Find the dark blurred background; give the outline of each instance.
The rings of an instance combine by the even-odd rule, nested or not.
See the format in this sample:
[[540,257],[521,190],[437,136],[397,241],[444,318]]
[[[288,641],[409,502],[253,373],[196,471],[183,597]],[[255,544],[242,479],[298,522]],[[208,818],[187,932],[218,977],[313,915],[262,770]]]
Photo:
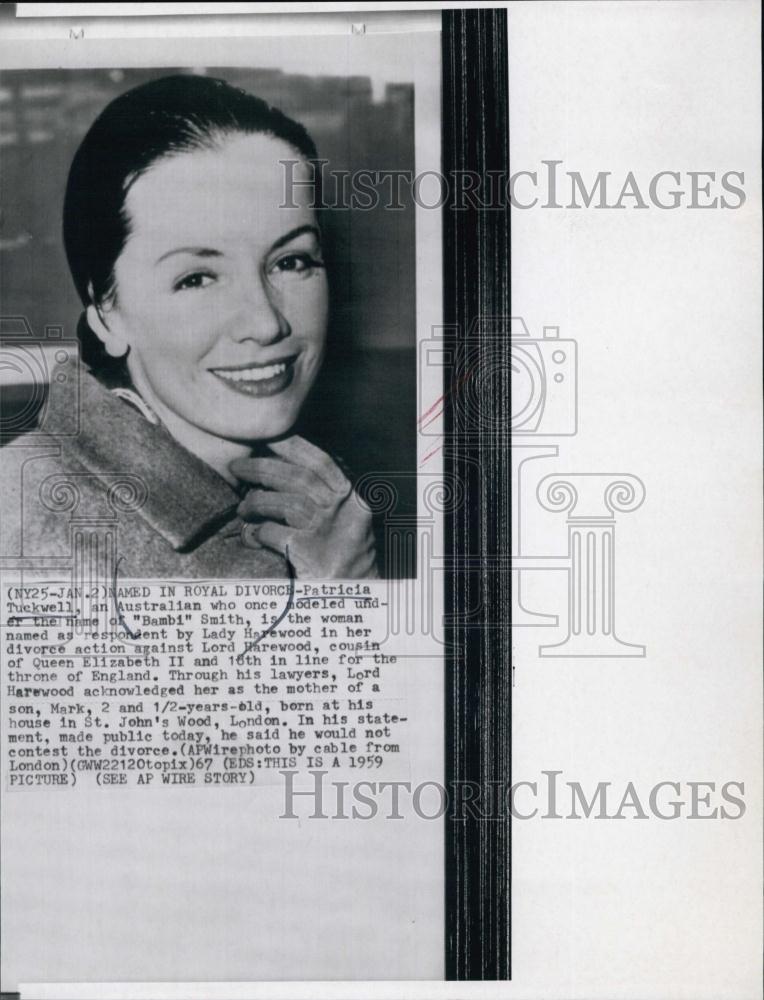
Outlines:
[[[307,436],[342,460],[355,478],[370,472],[414,472],[416,468],[415,233],[413,204],[404,197],[402,209],[324,210],[322,220],[332,299],[328,359],[300,423]],[[80,140],[105,105],[120,93],[151,79],[189,69],[167,67],[158,69],[0,71],[0,316],[26,316],[35,337],[43,340],[46,326],[62,327],[64,338],[73,338],[81,307],[70,278],[61,240],[61,214],[67,171]],[[394,83],[375,95],[369,77],[291,75],[275,69],[207,68],[192,70],[221,78],[270,102],[306,126],[327,164],[324,171],[414,170],[414,85]],[[0,418],[26,404],[23,388],[0,384]],[[395,477],[401,493],[396,513],[416,512],[414,476]],[[14,434],[21,429],[13,419]]]

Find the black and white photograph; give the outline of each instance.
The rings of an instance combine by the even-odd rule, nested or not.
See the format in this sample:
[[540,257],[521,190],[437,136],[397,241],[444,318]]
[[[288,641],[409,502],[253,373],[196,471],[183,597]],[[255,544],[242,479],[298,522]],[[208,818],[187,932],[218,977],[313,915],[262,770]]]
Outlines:
[[[442,446],[444,361],[429,362],[420,348],[442,330],[440,12],[414,16],[230,22],[216,17],[194,41],[184,18],[150,22],[151,43],[118,26],[119,39],[61,37],[68,55],[41,60],[34,25],[18,16],[4,26],[31,34],[2,69],[2,530],[0,536],[7,789],[12,801],[3,838],[3,982],[214,981],[444,978],[445,847],[440,817],[412,825],[387,820],[386,787],[443,780],[443,644],[444,486]],[[61,871],[52,895],[29,872],[45,858]],[[302,811],[313,792],[333,807],[306,827]],[[350,785],[359,822],[335,823]],[[22,813],[53,810],[31,833]],[[380,799],[361,807],[367,781]],[[37,22],[59,34],[65,21]],[[417,433],[425,409],[428,435]]]
[[[381,63],[376,78],[225,67],[4,72],[2,79],[4,190],[16,193],[4,216],[3,290],[18,316],[3,315],[5,389],[3,397],[4,489],[22,490],[21,520],[4,543],[4,555],[61,556],[67,547],[71,519],[99,518],[117,496],[116,542],[121,575],[140,578],[286,578],[288,562],[298,578],[363,579],[387,575],[384,530],[353,485],[370,474],[406,474],[397,510],[416,516],[415,204],[410,196],[388,211],[376,175],[384,164],[389,183],[414,173],[414,82],[386,81]],[[312,39],[294,39],[291,60],[309,66]],[[21,464],[44,440],[60,454]],[[347,177],[357,186],[365,168],[366,190],[352,199]],[[397,575],[416,575],[415,564],[392,566]],[[57,502],[70,490],[78,495],[75,508]]]

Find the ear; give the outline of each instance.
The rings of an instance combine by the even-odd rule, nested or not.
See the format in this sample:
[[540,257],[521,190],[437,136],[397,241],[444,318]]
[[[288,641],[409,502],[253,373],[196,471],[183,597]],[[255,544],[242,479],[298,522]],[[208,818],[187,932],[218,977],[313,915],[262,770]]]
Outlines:
[[124,337],[118,331],[113,323],[109,323],[106,314],[97,306],[91,303],[86,310],[87,321],[90,328],[102,342],[107,353],[111,356],[116,358],[123,357],[128,351],[129,345]]

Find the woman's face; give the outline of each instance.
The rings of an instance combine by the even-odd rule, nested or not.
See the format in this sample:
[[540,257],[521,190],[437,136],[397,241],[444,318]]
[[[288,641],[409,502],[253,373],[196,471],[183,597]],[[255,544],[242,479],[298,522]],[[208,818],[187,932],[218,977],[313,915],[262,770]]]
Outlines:
[[[115,354],[129,347],[128,363],[133,380],[155,408],[219,438],[238,441],[269,439],[285,434],[293,425],[318,372],[324,351],[328,308],[327,283],[310,186],[294,186],[292,208],[281,208],[284,198],[282,160],[298,158],[285,142],[266,135],[238,135],[225,139],[219,149],[186,152],[157,162],[132,185],[126,200],[131,232],[115,267],[116,300],[104,317],[108,333],[107,348]],[[310,180],[313,172],[303,163],[303,179]]]

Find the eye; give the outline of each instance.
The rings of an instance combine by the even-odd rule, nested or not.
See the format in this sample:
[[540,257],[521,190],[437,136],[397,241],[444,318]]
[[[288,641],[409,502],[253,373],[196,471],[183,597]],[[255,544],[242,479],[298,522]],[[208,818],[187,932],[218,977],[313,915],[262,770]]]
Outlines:
[[216,279],[215,273],[204,271],[197,271],[186,275],[176,281],[173,285],[173,291],[191,290],[200,289],[206,287]]
[[271,268],[271,273],[280,274],[287,274],[291,273],[300,274],[307,274],[318,268],[323,268],[324,264],[322,260],[313,254],[306,252],[293,252],[284,255],[274,262]]

